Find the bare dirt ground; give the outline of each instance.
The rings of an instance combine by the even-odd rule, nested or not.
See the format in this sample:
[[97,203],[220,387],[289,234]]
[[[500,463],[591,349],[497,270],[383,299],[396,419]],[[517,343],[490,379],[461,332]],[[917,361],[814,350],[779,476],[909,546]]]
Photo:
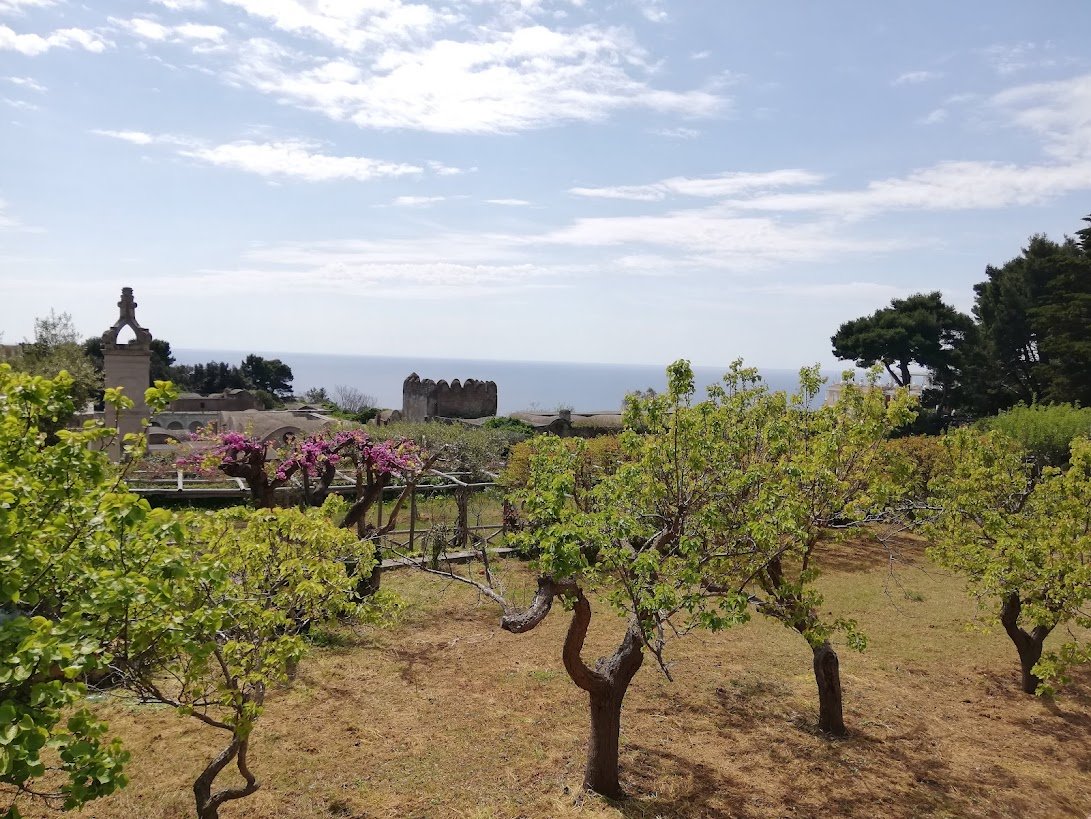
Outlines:
[[[675,683],[667,682],[647,660],[624,701],[621,776],[631,798],[615,804],[580,792],[588,720],[585,695],[568,680],[559,658],[569,615],[558,606],[538,629],[520,636],[500,631],[497,611],[469,590],[404,570],[386,575],[384,583],[408,599],[408,613],[394,628],[339,630],[304,660],[294,686],[273,692],[252,740],[251,765],[263,784],[256,795],[224,807],[223,817],[323,817],[490,817],[581,817],[1087,817],[1091,812],[1091,674],[1079,673],[1054,702],[1019,693],[1015,650],[1000,630],[969,630],[964,625],[976,610],[958,582],[925,561],[918,544],[907,542],[895,576],[880,550],[863,557],[848,548],[827,561],[821,584],[829,613],[857,618],[870,643],[863,655],[839,646],[849,739],[831,740],[814,733],[817,705],[809,648],[799,636],[762,619],[720,634],[699,633],[673,644]],[[220,733],[166,710],[113,701],[98,707],[133,754],[128,788],[87,806],[81,815],[103,819],[151,819],[193,816],[190,782],[223,743]],[[615,646],[623,623],[598,601],[584,657],[593,658]],[[534,583],[522,565],[506,564],[527,597]]]

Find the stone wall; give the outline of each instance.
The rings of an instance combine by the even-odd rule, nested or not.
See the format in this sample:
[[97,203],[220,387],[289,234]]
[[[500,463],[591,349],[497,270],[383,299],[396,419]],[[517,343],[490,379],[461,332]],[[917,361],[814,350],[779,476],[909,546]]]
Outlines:
[[251,409],[261,409],[257,397],[247,390],[237,389],[226,391],[222,393],[205,396],[187,393],[182,394],[170,406],[169,410],[173,412],[196,412],[243,411]]
[[457,378],[449,383],[445,380],[421,379],[415,372],[403,381],[403,420],[417,422],[436,417],[447,418],[478,418],[495,416],[497,408],[497,385],[492,381],[482,381],[472,378],[462,382]]

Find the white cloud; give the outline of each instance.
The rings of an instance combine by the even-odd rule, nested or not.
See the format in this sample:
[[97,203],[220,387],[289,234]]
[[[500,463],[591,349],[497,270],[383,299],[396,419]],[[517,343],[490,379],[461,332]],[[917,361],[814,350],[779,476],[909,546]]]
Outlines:
[[1048,68],[1058,66],[1059,60],[1052,52],[1053,47],[1051,43],[1020,42],[1020,43],[995,44],[982,50],[982,55],[998,74],[1002,76],[1014,74],[1032,68]]
[[1020,86],[997,94],[989,104],[1015,126],[1031,131],[1042,139],[1048,153],[1064,160],[1091,158],[1091,73],[1061,81]]
[[524,258],[516,258],[504,248],[505,239],[481,234],[442,234],[410,240],[279,243],[247,251],[237,269],[225,268],[170,280],[154,279],[165,288],[215,286],[219,292],[254,292],[259,288],[275,288],[276,292],[324,292],[347,295],[407,299],[463,298],[542,286],[571,270],[563,266],[544,266]]
[[175,27],[174,30],[178,35],[185,39],[207,40],[217,42],[222,41],[226,34],[226,30],[219,26],[213,25],[190,23],[186,23]]
[[582,218],[565,227],[537,237],[527,237],[527,243],[603,248],[628,246],[630,256],[633,248],[649,246],[671,249],[683,255],[678,263],[712,269],[755,270],[773,264],[809,262],[849,253],[886,251],[898,246],[898,242],[856,239],[845,235],[836,224],[821,220],[804,223],[793,223],[770,217],[740,216],[730,209],[718,206],[677,210],[662,215]]
[[[1065,194],[1091,189],[1091,74],[1060,81],[1019,86],[995,95],[985,103],[984,110],[1000,115],[1006,124],[1029,131],[1040,138],[1047,161],[1023,164],[968,160],[939,162],[903,175],[872,181],[862,189],[772,193],[729,201],[727,205],[740,211],[751,210],[786,213],[814,212],[849,218],[861,218],[884,212],[904,210],[935,211],[968,210],[990,210],[1004,207],[1037,205]],[[948,114],[944,109],[936,109],[924,122],[939,122]]]
[[334,156],[312,152],[316,144],[303,140],[286,140],[277,142],[263,143],[241,141],[209,147],[179,150],[180,155],[198,159],[211,165],[250,172],[265,176],[286,176],[313,182],[319,181],[342,180],[368,181],[377,178],[402,176],[422,173],[422,167],[401,163],[395,163],[354,156]]
[[904,72],[892,81],[892,85],[898,86],[903,85],[918,84],[937,79],[944,76],[939,72],[924,70]]
[[135,17],[130,19],[122,19],[111,17],[109,21],[138,38],[154,42],[179,42],[185,40],[198,40],[214,42],[222,42],[227,32],[221,26],[192,23],[186,23],[175,26],[164,25],[151,19]]
[[822,181],[822,176],[808,171],[796,169],[786,169],[767,172],[743,173],[726,173],[711,177],[698,178],[676,177],[645,185],[627,185],[595,188],[579,187],[570,189],[569,193],[577,196],[651,202],[663,200],[672,195],[696,197],[723,197],[775,188],[814,185]]
[[147,145],[160,140],[154,136],[145,132],[125,130],[111,130],[93,129],[91,133],[124,141],[138,145]]
[[487,203],[502,206],[521,207],[531,205],[531,202],[522,199],[508,198],[501,198],[497,199],[489,199],[485,200]]
[[16,228],[20,225],[15,219],[7,214],[7,203],[2,199],[0,199],[0,230],[4,230]]
[[22,88],[41,93],[47,92],[47,88],[32,78],[26,77],[21,77],[11,76],[3,78],[8,82]]
[[446,196],[423,196],[403,195],[395,198],[391,204],[398,207],[427,207],[446,200]]
[[236,6],[250,15],[268,21],[278,30],[319,40],[349,51],[358,51],[370,46],[387,47],[396,42],[413,41],[432,31],[442,24],[456,22],[459,18],[450,11],[434,9],[422,3],[407,3],[400,0],[359,0],[340,2],[315,2],[311,0],[223,0],[229,5]]
[[[466,173],[467,169],[447,165],[441,162],[430,160],[426,164],[434,173],[440,176],[449,176],[460,175]],[[473,167],[472,171],[477,171]]]
[[984,209],[1037,204],[1068,192],[1091,188],[1091,161],[1070,165],[1018,165],[995,162],[969,161],[947,161],[917,170],[903,177],[893,177],[871,182],[863,189],[771,194],[748,199],[730,201],[730,205],[739,209],[779,212],[821,212],[849,218],[860,218],[887,211],[906,210],[934,211]]
[[178,155],[218,167],[244,171],[266,177],[287,177],[312,182],[339,180],[370,181],[374,179],[421,174],[424,168],[416,165],[383,161],[359,156],[337,156],[314,151],[320,144],[309,140],[287,139],[264,142],[241,140],[212,146],[193,138],[174,135],[155,135],[139,131],[119,131],[98,129],[91,133],[143,146],[153,144],[171,146]]
[[921,124],[930,125],[940,124],[948,119],[949,113],[945,108],[940,107],[933,110],[919,120]]
[[653,23],[663,23],[669,21],[669,15],[663,7],[662,0],[635,0],[638,8],[644,18]]
[[57,0],[0,0],[0,15],[7,14],[11,14],[15,15],[22,14],[27,8],[44,8],[56,5]]
[[43,37],[37,34],[18,34],[9,27],[0,25],[0,51],[9,50],[15,51],[27,56],[36,56],[54,48],[69,48],[78,46],[93,53],[101,53],[110,44],[94,31],[75,28],[59,29]]
[[8,204],[0,197],[0,231],[14,231],[24,233],[42,233],[46,232],[42,228],[38,227],[27,226],[8,212]]
[[711,56],[712,52],[707,50],[702,51],[694,52],[689,55],[691,60],[698,61],[707,59]]
[[[351,121],[362,127],[413,129],[445,133],[500,133],[547,127],[568,121],[599,121],[620,110],[638,108],[690,116],[710,116],[723,108],[724,100],[711,90],[674,91],[652,87],[647,79],[655,67],[629,34],[619,29],[584,26],[563,32],[535,24],[509,30],[481,26],[471,39],[425,39],[420,43],[397,43],[357,53],[355,39],[360,30],[339,24],[331,30],[309,15],[286,18],[285,4],[278,4],[280,24],[309,32],[321,29],[326,42],[349,53],[328,58],[295,52],[269,40],[252,39],[242,48],[234,74],[236,81],[336,119]],[[256,1],[233,0],[259,15]],[[423,22],[413,33],[430,32],[433,22]]]
[[2,97],[1,100],[10,107],[22,110],[33,111],[40,110],[39,106],[24,100],[14,99],[6,97]]
[[192,11],[204,9],[206,5],[205,0],[152,0],[152,2],[162,6],[172,11]]
[[692,128],[684,127],[671,128],[653,129],[650,133],[660,136],[673,139],[691,140],[696,138],[701,135],[701,131]]

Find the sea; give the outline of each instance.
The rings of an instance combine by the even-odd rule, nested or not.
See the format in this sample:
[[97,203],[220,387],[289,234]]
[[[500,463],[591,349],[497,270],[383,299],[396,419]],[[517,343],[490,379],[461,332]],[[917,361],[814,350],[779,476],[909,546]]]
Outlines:
[[[324,387],[332,397],[337,385],[352,386],[375,398],[379,407],[400,408],[402,403],[402,382],[414,371],[423,379],[464,381],[469,378],[496,381],[498,388],[498,415],[524,410],[551,412],[564,405],[576,412],[607,412],[620,410],[626,393],[651,388],[661,393],[666,387],[666,364],[611,364],[404,357],[251,351],[266,358],[277,358],[292,367],[293,387],[298,396],[314,387]],[[172,350],[178,363],[190,365],[212,361],[240,362],[248,352],[180,348]],[[763,380],[773,390],[794,391],[798,385],[798,370],[758,368]],[[694,366],[695,381],[700,395],[708,385],[719,382],[728,367]],[[829,382],[840,381],[840,371],[822,372]],[[815,399],[821,404],[822,392]]]

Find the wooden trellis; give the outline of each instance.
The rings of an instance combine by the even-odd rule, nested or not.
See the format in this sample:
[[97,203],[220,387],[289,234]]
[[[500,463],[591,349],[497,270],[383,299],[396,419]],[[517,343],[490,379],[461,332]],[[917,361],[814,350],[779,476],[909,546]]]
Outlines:
[[[499,520],[483,522],[480,507],[474,515],[474,502],[496,487],[496,474],[486,473],[487,480],[476,480],[474,474],[431,468],[424,477],[441,480],[431,483],[417,482],[410,492],[405,526],[377,536],[378,546],[386,553],[420,556],[415,558],[435,564],[440,560],[468,559],[484,550],[507,552],[498,545],[507,529],[502,515]],[[130,481],[131,490],[151,500],[231,499],[247,503],[251,493],[242,479],[225,477],[212,479],[179,468],[172,477],[164,477],[133,475]],[[353,497],[357,491],[355,474],[339,470],[329,492]],[[289,506],[304,490],[297,475],[289,484],[276,489],[278,501]],[[451,521],[436,525],[437,512],[445,498],[453,498],[454,514]],[[384,501],[396,497],[405,489],[405,484],[387,486],[383,491]],[[375,524],[380,530],[383,524],[384,504],[378,503],[375,509]],[[385,566],[405,564],[404,557],[384,561]],[[422,529],[420,523],[425,517],[430,525]]]

